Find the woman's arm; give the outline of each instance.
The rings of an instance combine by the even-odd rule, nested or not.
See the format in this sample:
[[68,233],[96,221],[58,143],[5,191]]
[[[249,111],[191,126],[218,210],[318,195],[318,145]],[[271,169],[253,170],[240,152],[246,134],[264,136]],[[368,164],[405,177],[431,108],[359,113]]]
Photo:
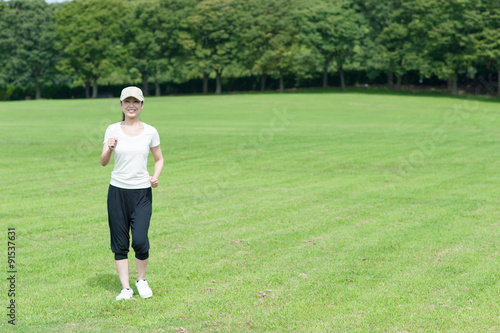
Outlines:
[[153,155],[155,162],[154,169],[154,173],[152,177],[150,177],[150,182],[152,187],[155,188],[158,186],[158,179],[162,171],[164,165],[164,161],[161,150],[160,146],[159,145],[155,147],[151,147],[150,149]]
[[106,166],[110,162],[112,153],[116,147],[117,143],[117,138],[109,138],[107,144],[103,144],[103,149],[100,160],[102,166]]

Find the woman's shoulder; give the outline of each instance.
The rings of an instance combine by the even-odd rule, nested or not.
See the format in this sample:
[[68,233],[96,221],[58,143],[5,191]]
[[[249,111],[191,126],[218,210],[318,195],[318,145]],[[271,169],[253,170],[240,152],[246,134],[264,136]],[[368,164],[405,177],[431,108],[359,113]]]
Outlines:
[[153,126],[143,122],[144,130],[149,133],[152,133],[157,132],[156,128]]
[[106,130],[107,131],[113,131],[113,134],[116,130],[116,129],[120,127],[121,123],[122,122],[117,122],[119,123],[114,123],[109,125]]
[[107,127],[109,128],[113,128],[121,126],[121,122],[118,122],[116,123],[111,124]]

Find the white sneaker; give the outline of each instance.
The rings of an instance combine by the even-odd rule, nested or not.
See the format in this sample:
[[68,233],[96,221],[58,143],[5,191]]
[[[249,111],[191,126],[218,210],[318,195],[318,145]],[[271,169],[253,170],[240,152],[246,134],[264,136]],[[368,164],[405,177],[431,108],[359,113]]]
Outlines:
[[136,282],[136,286],[138,290],[139,294],[141,298],[148,298],[154,295],[153,294],[153,293],[149,286],[147,281],[145,279],[143,280],[137,280]]
[[116,298],[117,302],[119,300],[125,299],[126,300],[132,298],[133,294],[133,290],[129,288],[125,289],[122,289],[121,292]]

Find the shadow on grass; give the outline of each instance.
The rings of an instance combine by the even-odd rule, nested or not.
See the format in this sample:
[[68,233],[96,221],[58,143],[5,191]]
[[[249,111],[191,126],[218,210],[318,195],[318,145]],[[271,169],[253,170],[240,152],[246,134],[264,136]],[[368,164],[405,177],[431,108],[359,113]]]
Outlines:
[[[442,90],[422,89],[403,89],[399,92],[394,89],[386,87],[348,87],[347,91],[343,92],[340,88],[316,88],[292,89],[285,91],[285,93],[304,94],[326,94],[330,93],[339,94],[352,93],[372,95],[408,96],[437,97],[441,98],[446,97],[456,99],[469,99],[498,103],[500,102],[500,98],[496,96],[474,94],[468,93],[461,93],[454,96],[447,92]],[[278,91],[273,93],[279,93]]]
[[103,273],[97,273],[92,277],[87,280],[87,284],[92,287],[100,287],[105,289],[114,291],[118,289],[121,289],[121,285],[118,278],[117,274]]
[[[440,97],[439,98],[446,97],[461,100],[475,100],[487,102],[498,103],[500,102],[500,98],[496,96],[474,94],[468,93],[461,93],[455,96],[452,95],[445,90],[441,89],[434,90],[430,87],[427,89],[401,89],[401,91],[397,91],[393,88],[385,87],[357,87],[349,86],[346,92],[343,92],[340,87],[318,88],[314,87],[310,88],[297,88],[285,89],[284,94],[345,94],[351,93],[373,95],[402,96]],[[283,94],[276,90],[268,90],[263,92],[259,91],[239,91],[223,93],[229,95],[234,94],[247,95],[262,94],[260,95],[277,94]],[[202,96],[209,96],[210,94]]]

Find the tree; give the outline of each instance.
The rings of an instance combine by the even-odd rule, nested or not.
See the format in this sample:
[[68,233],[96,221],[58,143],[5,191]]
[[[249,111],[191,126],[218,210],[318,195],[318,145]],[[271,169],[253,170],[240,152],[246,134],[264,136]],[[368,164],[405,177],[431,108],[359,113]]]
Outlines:
[[365,70],[381,70],[387,73],[388,81],[388,85],[392,87],[394,84],[393,78],[395,73],[397,78],[397,90],[400,91],[401,87],[401,83],[403,75],[413,68],[413,64],[408,64],[406,57],[411,50],[411,42],[409,39],[408,22],[402,14],[401,4],[401,0],[392,0],[381,2],[379,1],[370,0],[366,1],[358,1],[366,17],[370,27],[367,40],[363,42],[363,48],[364,56],[368,64]]
[[360,62],[364,64],[364,69],[369,77],[376,77],[382,72],[387,73],[387,84],[392,87],[394,83],[393,79],[394,71],[388,58],[387,59],[386,49],[384,44],[379,37],[382,33],[390,24],[395,22],[395,15],[401,7],[401,0],[388,0],[384,1],[374,0],[354,0],[355,5],[359,8],[361,13],[363,14],[368,25],[368,32],[366,36],[361,42],[361,49],[358,58]]
[[413,69],[414,63],[406,61],[409,54],[411,54],[412,45],[409,39],[409,33],[407,25],[403,22],[392,22],[382,30],[382,31],[377,37],[375,42],[379,49],[379,53],[387,64],[386,68],[388,69],[391,80],[390,81],[390,85],[392,85],[392,78],[393,74],[396,74],[397,80],[397,90],[400,91],[402,78],[407,71]]
[[250,69],[261,75],[261,91],[265,90],[266,79],[269,74],[280,79],[280,91],[284,92],[284,76],[293,72],[301,49],[299,45],[297,36],[298,32],[298,22],[294,12],[297,7],[297,1],[293,0],[278,0],[274,1],[268,0],[256,0],[248,3],[245,7],[242,18],[242,24],[243,28],[240,35],[242,48],[239,52],[241,56],[240,62]]
[[297,26],[297,21],[294,12],[297,8],[297,1],[275,0],[277,1],[265,0],[247,1],[243,9],[240,23],[243,28],[240,35],[242,48],[239,51],[240,61],[246,68],[261,75],[261,91],[265,90],[266,83],[268,75],[274,76],[280,79],[280,91],[284,91],[284,75],[293,72],[294,65],[294,58],[299,49],[297,35],[298,31]]
[[58,54],[55,48],[55,27],[53,17],[53,5],[49,6],[44,0],[12,0],[7,3],[7,8],[3,6],[4,23],[6,31],[3,31],[3,37],[1,42],[7,46],[4,61],[4,67],[10,81],[15,84],[28,85],[34,85],[36,90],[36,100],[41,98],[41,88],[42,84],[49,82],[55,73],[55,63],[58,59]]
[[128,60],[129,68],[137,68],[141,74],[145,96],[149,96],[149,79],[153,77],[155,85],[156,95],[160,97],[160,75],[168,69],[169,65],[172,66],[173,60],[179,55],[180,47],[178,36],[182,17],[181,12],[185,7],[185,2],[181,0],[155,0],[146,2],[138,2],[130,13],[130,19],[124,34],[124,42],[127,46],[130,56]]
[[328,84],[327,79],[328,67],[332,61],[340,75],[342,91],[346,91],[344,72],[345,66],[352,60],[356,49],[368,32],[367,22],[351,0],[311,0],[304,2],[301,10],[303,19],[302,26],[302,38],[304,42],[314,47],[321,56],[323,60],[323,85],[325,88]]
[[[252,71],[254,70],[254,66],[257,60],[261,55],[259,44],[266,38],[261,37],[266,35],[261,28],[263,22],[267,22],[269,18],[264,15],[262,8],[262,1],[247,1],[243,3],[239,23],[243,28],[240,35],[240,42],[241,48],[238,53],[238,60],[247,70]],[[261,91],[265,90],[267,75],[266,73],[257,73],[261,75]]]
[[402,3],[402,15],[406,16],[408,24],[409,38],[411,42],[411,51],[406,56],[408,61],[418,65],[423,75],[427,77],[433,74],[444,80],[448,80],[448,88],[454,96],[458,93],[457,79],[460,72],[465,73],[472,64],[471,57],[474,47],[468,44],[468,34],[481,30],[482,26],[477,26],[473,18],[465,14],[470,11],[474,11],[475,3],[470,1],[452,0],[413,0]]
[[128,8],[122,0],[74,0],[69,2],[65,2],[63,7],[60,11],[56,12],[57,34],[62,45],[65,58],[58,67],[63,71],[69,73],[80,79],[84,80],[86,88],[86,97],[90,97],[89,87],[92,82],[92,97],[96,98],[98,94],[98,86],[97,81],[99,77],[105,76],[112,72],[113,67],[119,67],[126,63],[127,52],[122,43],[122,38],[125,27]]
[[11,56],[11,52],[14,48],[13,43],[14,39],[9,37],[12,32],[7,22],[8,10],[7,4],[2,0],[0,2],[0,85],[4,85],[7,81],[9,76],[6,70],[8,60]]
[[[479,26],[482,28],[467,34],[467,44],[472,46],[474,51],[470,56],[471,62],[478,66],[484,67],[488,70],[496,70],[498,79],[497,93],[500,97],[500,3],[495,0],[483,0],[480,4],[476,4],[473,10],[469,10],[465,14],[468,18],[474,22],[475,26]],[[488,87],[491,93],[493,92],[491,87]]]
[[204,93],[207,93],[207,84],[209,73],[213,71],[216,73],[216,94],[221,94],[222,90],[221,81],[222,72],[229,66],[235,63],[238,57],[237,53],[239,37],[237,21],[237,16],[241,3],[235,0],[204,0],[196,3],[192,14],[186,20],[188,27],[181,37],[181,41],[185,50],[190,56],[188,62],[189,65],[196,68],[203,73],[204,83]]
[[293,72],[296,58],[300,52],[300,47],[296,41],[296,36],[292,28],[291,30],[284,29],[271,36],[268,41],[269,47],[256,62],[254,68],[263,73],[269,73],[273,76],[279,78],[279,86],[280,92],[284,93],[284,76]]

